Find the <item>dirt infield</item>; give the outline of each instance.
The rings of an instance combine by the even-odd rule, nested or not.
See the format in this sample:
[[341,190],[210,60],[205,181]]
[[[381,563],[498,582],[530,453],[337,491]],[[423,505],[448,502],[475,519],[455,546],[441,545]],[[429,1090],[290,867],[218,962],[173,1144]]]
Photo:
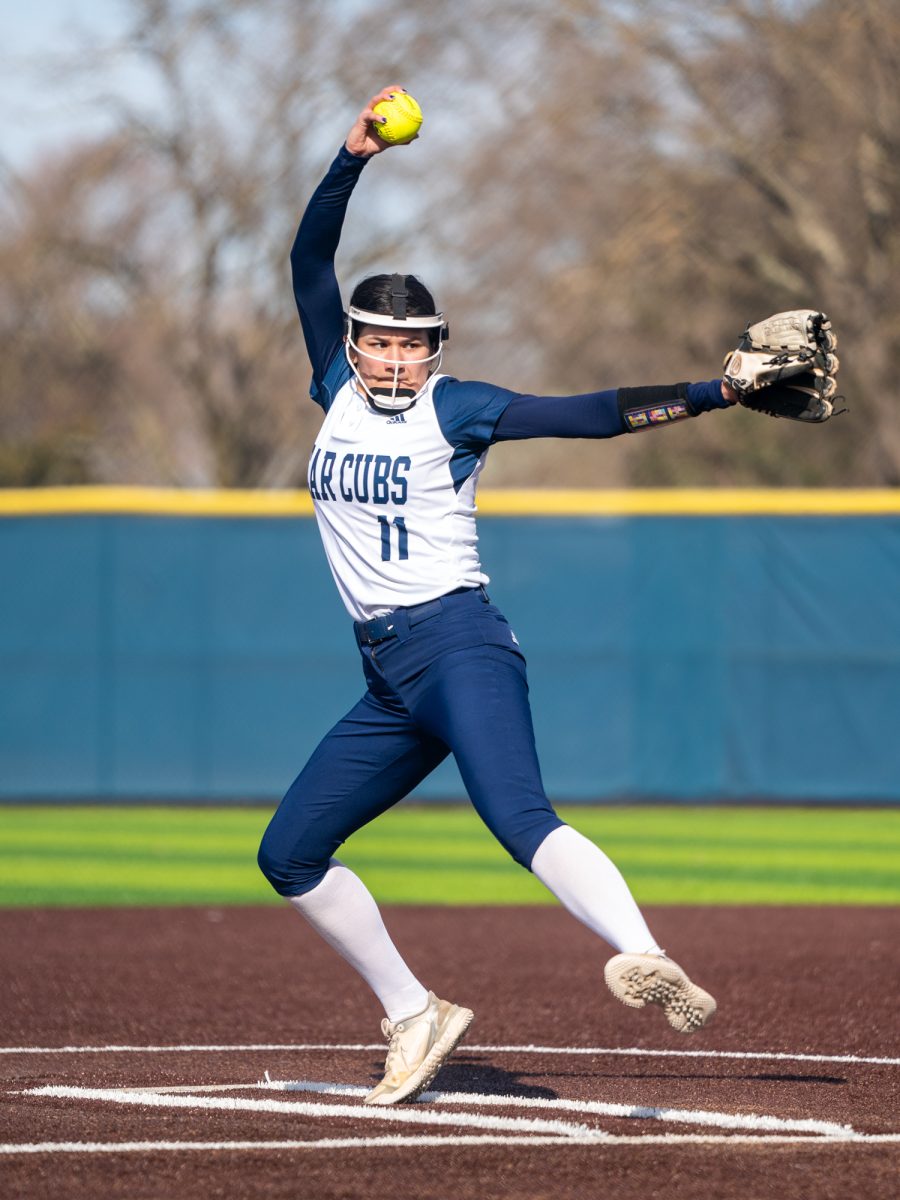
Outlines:
[[0,911],[0,1197],[393,1197],[525,1200],[613,1195],[619,1200],[655,1197],[894,1198],[900,1165],[900,1044],[895,1002],[900,948],[900,909],[659,909],[648,911],[656,935],[720,1001],[717,1023],[691,1039],[670,1032],[660,1011],[635,1012],[618,1005],[602,987],[603,946],[559,909],[389,909],[394,938],[428,986],[476,1009],[469,1037],[423,1101],[396,1109],[364,1110],[359,1093],[378,1077],[383,1060],[377,1007],[363,985],[288,909]]

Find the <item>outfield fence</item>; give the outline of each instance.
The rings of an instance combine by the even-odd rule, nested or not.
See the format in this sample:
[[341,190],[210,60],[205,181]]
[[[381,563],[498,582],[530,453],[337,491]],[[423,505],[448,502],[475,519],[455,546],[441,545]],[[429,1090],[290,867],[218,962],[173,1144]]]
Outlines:
[[[484,491],[479,497],[481,553],[492,598],[505,610],[528,658],[536,731],[548,793],[558,801],[729,801],[900,802],[900,491]],[[350,625],[330,578],[306,493],[73,488],[0,491],[0,801],[138,800],[237,802],[277,800],[322,734],[358,697],[363,686]],[[463,795],[457,771],[446,763],[420,788],[421,799],[452,799]]]

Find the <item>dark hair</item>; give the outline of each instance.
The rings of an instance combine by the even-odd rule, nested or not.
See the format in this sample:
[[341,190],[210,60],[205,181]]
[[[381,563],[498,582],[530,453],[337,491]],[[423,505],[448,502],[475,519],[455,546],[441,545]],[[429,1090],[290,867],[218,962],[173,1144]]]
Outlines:
[[[350,306],[381,315],[390,316],[393,312],[393,283],[395,276],[388,274],[368,276],[356,285],[350,298]],[[435,315],[437,311],[435,300],[426,286],[413,275],[400,276],[406,292],[406,310],[408,317]],[[434,350],[440,344],[440,329],[428,329],[429,340]]]

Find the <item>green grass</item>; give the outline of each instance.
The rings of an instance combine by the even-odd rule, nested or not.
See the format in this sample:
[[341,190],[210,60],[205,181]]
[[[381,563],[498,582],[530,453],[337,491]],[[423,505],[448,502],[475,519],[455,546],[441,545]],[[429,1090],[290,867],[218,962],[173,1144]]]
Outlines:
[[[561,816],[604,848],[623,871],[639,902],[647,904],[900,904],[900,809],[581,807],[560,808]],[[0,806],[0,907],[171,904],[206,905],[281,903],[256,869],[255,852],[270,811],[260,808],[72,807]],[[555,902],[534,878],[511,862],[468,806],[400,806],[352,837],[339,856],[362,875],[380,902],[442,904],[531,904]]]

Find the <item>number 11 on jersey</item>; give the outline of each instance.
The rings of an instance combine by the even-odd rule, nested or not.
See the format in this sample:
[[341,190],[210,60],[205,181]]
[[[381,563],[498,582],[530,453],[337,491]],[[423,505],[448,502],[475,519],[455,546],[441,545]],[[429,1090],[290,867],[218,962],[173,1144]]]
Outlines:
[[[397,556],[399,560],[408,560],[408,536],[404,517],[394,517],[392,523],[397,532]],[[391,523],[387,517],[379,514],[378,519],[381,529],[381,561],[390,561],[392,554]]]

